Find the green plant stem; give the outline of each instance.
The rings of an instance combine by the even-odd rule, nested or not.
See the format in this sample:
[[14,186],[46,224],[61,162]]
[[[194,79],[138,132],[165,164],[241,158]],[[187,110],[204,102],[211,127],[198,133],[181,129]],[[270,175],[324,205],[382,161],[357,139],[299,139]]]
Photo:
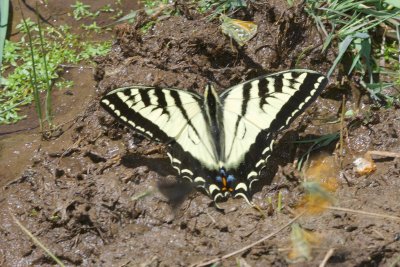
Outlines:
[[28,237],[32,239],[33,242],[37,245],[43,250],[47,253],[47,255],[51,257],[59,266],[63,267],[65,266],[61,261],[61,260],[56,257],[51,251],[38,240],[27,228],[23,226],[19,220],[12,214],[11,215],[12,217],[15,222],[20,228]]
[[44,44],[42,31],[41,24],[39,18],[40,17],[37,17],[38,29],[39,36],[41,49],[42,50],[42,54],[44,66],[45,75],[47,88],[46,89],[46,100],[45,105],[46,119],[50,127],[51,129],[52,127],[52,113],[51,109],[52,105],[52,88],[51,81],[48,74],[48,68],[46,56],[45,46]]
[[9,0],[1,0],[0,7],[0,82],[1,80],[2,61],[3,51],[4,45],[6,36],[8,23],[9,5]]
[[37,86],[37,76],[35,64],[34,53],[33,46],[32,37],[29,25],[27,23],[23,13],[20,5],[21,10],[21,14],[23,21],[25,27],[26,27],[29,43],[31,60],[32,62],[32,72],[29,73],[31,84],[33,88],[33,93],[35,104],[35,108],[39,118],[39,124],[41,132],[43,131],[43,126],[42,111],[41,107],[39,90]]

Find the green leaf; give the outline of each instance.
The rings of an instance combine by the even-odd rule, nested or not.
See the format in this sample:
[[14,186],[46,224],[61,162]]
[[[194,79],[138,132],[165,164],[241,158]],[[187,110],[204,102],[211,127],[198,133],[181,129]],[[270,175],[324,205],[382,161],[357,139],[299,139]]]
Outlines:
[[384,2],[397,8],[400,8],[400,1],[398,0],[384,0]]
[[338,55],[335,60],[331,68],[328,72],[327,76],[330,77],[336,67],[351,44],[355,38],[366,39],[364,38],[369,38],[369,34],[365,33],[356,32],[354,34],[346,36],[346,38],[344,40],[340,42],[339,47],[339,51]]

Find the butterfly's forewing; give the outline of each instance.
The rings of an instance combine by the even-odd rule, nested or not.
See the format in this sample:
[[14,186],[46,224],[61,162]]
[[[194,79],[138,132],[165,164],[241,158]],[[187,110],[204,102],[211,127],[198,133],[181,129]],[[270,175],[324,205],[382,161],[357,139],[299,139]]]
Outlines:
[[[187,178],[192,181],[196,180],[200,184],[205,183],[204,178],[200,177],[197,180],[193,168],[202,173],[201,168],[213,170],[218,168],[217,162],[218,157],[215,148],[215,144],[210,134],[210,130],[203,111],[203,98],[196,94],[185,91],[173,89],[163,89],[141,86],[130,87],[117,89],[109,93],[101,99],[101,104],[106,110],[120,121],[129,127],[153,140],[168,144],[173,152],[168,154],[173,166],[183,178]],[[178,159],[175,155],[179,155]]]
[[318,73],[307,70],[291,70],[261,77],[251,80],[228,89],[220,95],[223,105],[225,142],[224,146],[225,154],[225,167],[236,171],[239,180],[246,185],[244,191],[251,190],[252,182],[258,180],[258,176],[261,170],[265,165],[270,155],[275,132],[287,126],[313,102],[323,89],[327,83],[326,77]]

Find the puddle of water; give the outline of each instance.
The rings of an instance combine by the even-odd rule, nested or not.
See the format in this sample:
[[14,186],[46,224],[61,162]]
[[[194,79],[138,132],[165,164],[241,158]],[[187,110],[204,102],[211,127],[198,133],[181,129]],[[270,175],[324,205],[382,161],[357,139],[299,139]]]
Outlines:
[[[31,159],[37,149],[45,149],[48,151],[59,151],[71,145],[70,135],[66,132],[59,138],[55,141],[42,141],[39,133],[37,116],[34,110],[34,106],[32,105],[23,108],[23,114],[27,114],[27,119],[13,125],[4,125],[0,126],[0,187],[19,176],[31,163]],[[85,110],[89,101],[95,96],[95,82],[93,79],[92,69],[72,68],[65,73],[64,78],[76,81],[74,85],[70,90],[54,90],[53,95],[53,104],[54,124],[59,125],[65,123],[64,129],[69,126],[78,115]]]
[[[53,142],[42,141],[41,136],[38,132],[38,118],[36,114],[34,104],[21,108],[21,114],[27,116],[27,118],[14,125],[0,125],[0,186],[2,186],[22,173],[26,166],[30,164],[35,151],[41,148],[45,148],[51,151],[57,151],[70,146],[69,134],[65,134]],[[113,21],[112,17],[115,13],[107,13],[101,12],[99,16],[94,19],[87,18],[77,21],[70,15],[74,9],[70,6],[76,4],[76,0],[67,0],[63,1],[51,1],[46,5],[40,3],[36,6],[33,2],[29,1],[12,5],[11,40],[18,41],[21,37],[15,26],[21,22],[22,19],[21,8],[26,18],[30,17],[32,21],[37,21],[37,15],[33,12],[36,8],[44,26],[51,25],[55,26],[60,25],[67,24],[72,27],[72,31],[77,34],[83,34],[94,41],[111,40],[113,35],[112,31],[104,31],[100,34],[85,32],[81,27],[82,24],[89,25],[95,20],[98,26],[106,25]],[[90,68],[70,68],[65,70],[63,78],[74,81],[74,87],[67,90],[53,90],[53,107],[54,123],[57,125],[71,121],[81,112],[85,109],[89,100],[93,98],[95,90],[95,83],[93,79],[93,70]],[[104,6],[109,4],[115,9],[118,7],[113,0],[88,0],[83,2],[90,6],[90,10],[93,12]],[[122,3],[124,14],[132,10],[138,9],[138,1],[123,1],[127,3]]]

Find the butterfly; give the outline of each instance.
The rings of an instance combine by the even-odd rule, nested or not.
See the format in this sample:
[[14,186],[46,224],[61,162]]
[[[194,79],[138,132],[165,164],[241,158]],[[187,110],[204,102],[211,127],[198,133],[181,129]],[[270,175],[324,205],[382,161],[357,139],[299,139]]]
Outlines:
[[212,85],[206,85],[203,96],[196,93],[172,88],[159,88],[139,85],[135,85],[114,90],[105,95],[100,102],[103,108],[120,121],[138,133],[154,141],[166,144],[168,148],[168,157],[179,176],[190,181],[203,190],[216,202],[231,196],[244,198],[248,203],[252,204],[250,197],[254,183],[258,180],[260,173],[270,158],[276,133],[286,127],[314,101],[327,84],[327,77],[310,70],[289,70],[256,78],[234,86],[219,94]]
[[221,23],[222,21],[221,28],[223,33],[234,39],[241,47],[256,35],[258,26],[254,23],[250,21],[244,21],[230,18],[225,15],[221,15],[220,17]]

